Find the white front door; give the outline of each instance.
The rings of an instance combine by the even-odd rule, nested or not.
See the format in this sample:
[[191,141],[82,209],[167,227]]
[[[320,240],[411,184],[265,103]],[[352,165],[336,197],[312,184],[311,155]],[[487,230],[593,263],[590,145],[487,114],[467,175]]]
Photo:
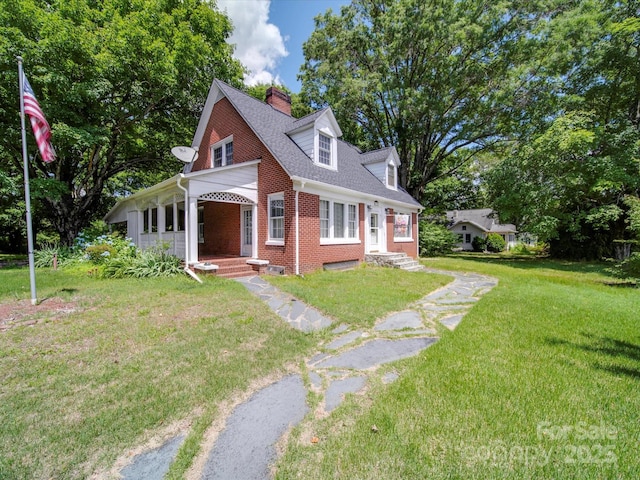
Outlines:
[[380,240],[379,221],[379,217],[378,213],[370,213],[369,224],[369,252],[378,252],[380,247],[379,246]]
[[253,220],[252,205],[242,205],[241,208],[241,256],[252,256],[253,236]]

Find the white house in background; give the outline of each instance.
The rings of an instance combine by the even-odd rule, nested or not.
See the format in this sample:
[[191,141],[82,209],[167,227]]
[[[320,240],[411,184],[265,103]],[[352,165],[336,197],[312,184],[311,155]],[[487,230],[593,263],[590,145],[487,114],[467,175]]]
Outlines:
[[495,233],[499,235],[505,240],[507,249],[513,248],[516,243],[516,237],[517,231],[515,225],[511,224],[500,224],[496,212],[491,209],[473,209],[469,210],[457,210],[447,211],[446,214],[449,230],[458,235],[460,240],[457,246],[465,250],[473,250],[472,243],[474,238],[478,236],[486,238],[488,234]]

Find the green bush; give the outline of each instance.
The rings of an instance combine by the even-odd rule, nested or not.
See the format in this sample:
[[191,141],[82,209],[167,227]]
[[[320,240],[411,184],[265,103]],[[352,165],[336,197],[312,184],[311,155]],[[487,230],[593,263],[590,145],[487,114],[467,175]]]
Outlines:
[[430,222],[420,222],[419,239],[420,256],[433,256],[448,253],[455,247],[458,242],[457,235],[449,231],[445,226]]
[[129,258],[117,257],[107,260],[101,272],[101,276],[105,278],[120,278],[127,277],[142,278],[168,276],[173,276],[182,274],[183,270],[181,265],[181,261],[178,257],[168,254],[163,247],[155,247],[142,251],[138,256]]
[[486,241],[486,250],[493,253],[497,253],[503,251],[506,246],[506,242],[500,234],[492,233],[487,236]]
[[51,268],[54,264],[54,258],[57,258],[57,265],[60,267],[68,265],[78,259],[77,254],[70,248],[66,247],[62,247],[56,244],[46,244],[34,252],[34,265],[38,268]]
[[483,252],[486,250],[487,242],[486,238],[481,236],[475,236],[472,241],[472,247],[474,251],[479,252]]
[[640,282],[640,252],[631,253],[630,257],[612,267],[606,270],[618,277],[626,279],[634,279]]
[[89,260],[93,263],[97,265],[103,264],[110,257],[114,255],[115,249],[111,245],[105,244],[99,244],[97,245],[91,245],[86,248],[85,252]]

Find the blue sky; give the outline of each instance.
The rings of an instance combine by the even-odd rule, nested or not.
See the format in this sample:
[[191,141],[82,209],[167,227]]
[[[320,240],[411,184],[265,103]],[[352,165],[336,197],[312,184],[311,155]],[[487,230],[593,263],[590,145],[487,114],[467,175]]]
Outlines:
[[300,91],[300,83],[295,79],[303,62],[302,44],[309,38],[314,28],[314,17],[330,8],[335,12],[339,12],[341,6],[350,3],[350,0],[217,0],[219,9],[226,12],[234,24],[234,33],[229,42],[236,45],[235,56],[252,72],[244,79],[247,84],[280,82],[296,93]]

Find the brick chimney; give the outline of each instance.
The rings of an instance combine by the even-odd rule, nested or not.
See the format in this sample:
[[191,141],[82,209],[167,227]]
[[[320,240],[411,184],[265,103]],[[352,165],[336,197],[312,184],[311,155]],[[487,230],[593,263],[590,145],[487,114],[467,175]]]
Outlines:
[[291,116],[291,99],[289,95],[275,87],[269,87],[266,91],[266,103],[270,105],[276,109],[290,116]]

